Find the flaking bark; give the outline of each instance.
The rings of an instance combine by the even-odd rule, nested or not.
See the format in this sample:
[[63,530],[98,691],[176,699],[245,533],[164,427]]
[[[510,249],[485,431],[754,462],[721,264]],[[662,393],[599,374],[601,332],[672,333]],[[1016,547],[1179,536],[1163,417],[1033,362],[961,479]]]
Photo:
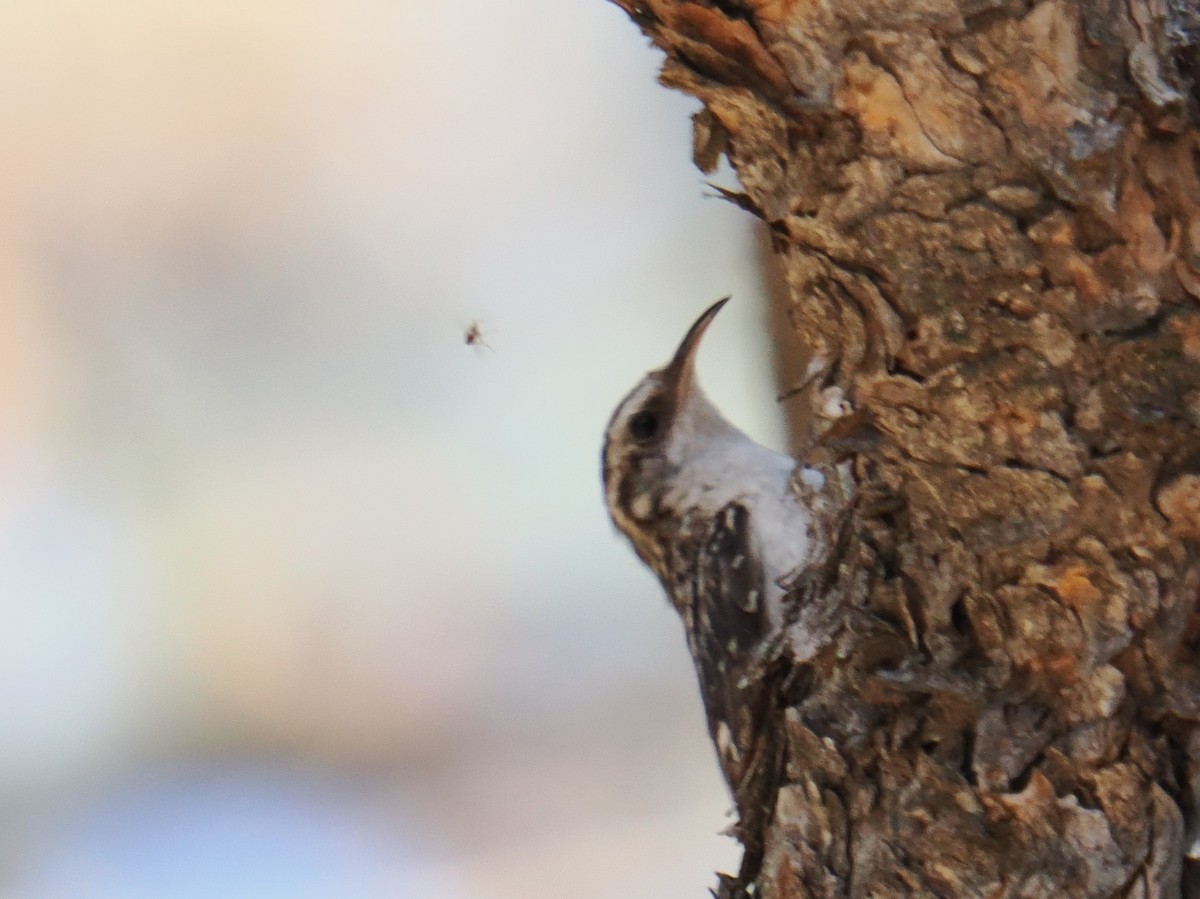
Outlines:
[[771,739],[785,759],[769,787],[752,864],[719,884],[719,894],[764,896],[1139,897],[1190,895],[1200,773],[1200,621],[1196,613],[1200,557],[1200,145],[1193,80],[1195,11],[1181,2],[888,0],[817,3],[788,0],[615,0],[666,54],[662,80],[703,102],[695,121],[695,162],[707,171],[723,153],[737,171],[744,192],[731,198],[764,221],[787,286],[783,340],[821,360],[799,420],[816,462],[849,464],[857,487],[833,560],[806,586],[836,618],[817,654],[783,678]]

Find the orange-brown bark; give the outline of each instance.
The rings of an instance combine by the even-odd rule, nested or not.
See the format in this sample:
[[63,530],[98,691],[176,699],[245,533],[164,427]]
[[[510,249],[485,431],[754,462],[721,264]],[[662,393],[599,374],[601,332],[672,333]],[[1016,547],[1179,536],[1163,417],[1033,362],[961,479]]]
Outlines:
[[665,52],[663,82],[700,98],[694,156],[706,170],[724,153],[742,181],[737,202],[764,220],[785,285],[780,336],[821,361],[800,418],[814,459],[849,463],[858,489],[834,566],[796,602],[819,603],[832,626],[822,651],[785,678],[777,727],[788,756],[764,819],[761,858],[721,885],[722,894],[767,896],[1179,896],[1194,876],[1188,856],[1200,782],[1200,622],[1196,615],[1200,556],[1200,141],[1191,82],[1193,11],[1147,0],[1074,2],[725,0],[615,0]]

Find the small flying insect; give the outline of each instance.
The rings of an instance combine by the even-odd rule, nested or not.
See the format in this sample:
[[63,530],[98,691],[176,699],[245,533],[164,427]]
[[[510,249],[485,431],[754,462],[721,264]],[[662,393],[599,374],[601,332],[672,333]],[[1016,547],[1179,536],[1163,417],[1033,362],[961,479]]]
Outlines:
[[477,351],[484,348],[494,353],[494,349],[488,344],[484,338],[484,331],[478,321],[472,321],[465,329],[463,333],[464,343],[468,346],[474,347]]

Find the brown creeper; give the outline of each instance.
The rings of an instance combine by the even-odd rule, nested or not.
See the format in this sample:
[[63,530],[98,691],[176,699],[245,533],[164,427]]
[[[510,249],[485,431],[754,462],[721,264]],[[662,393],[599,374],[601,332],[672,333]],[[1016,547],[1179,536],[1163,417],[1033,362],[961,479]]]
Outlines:
[[701,338],[728,298],[715,303],[695,321],[666,367],[648,373],[617,408],[606,430],[602,461],[604,486],[609,514],[645,564],[657,575],[682,621],[698,678],[709,726],[723,772],[738,807],[743,843],[761,823],[763,798],[749,781],[760,779],[775,752],[763,744],[764,716],[777,698],[769,674],[769,645],[776,645],[785,628],[783,601],[785,586],[813,560],[812,511],[801,502],[792,485],[793,477],[810,491],[822,488],[823,475],[759,444],[727,421],[705,396],[695,380],[695,358]]

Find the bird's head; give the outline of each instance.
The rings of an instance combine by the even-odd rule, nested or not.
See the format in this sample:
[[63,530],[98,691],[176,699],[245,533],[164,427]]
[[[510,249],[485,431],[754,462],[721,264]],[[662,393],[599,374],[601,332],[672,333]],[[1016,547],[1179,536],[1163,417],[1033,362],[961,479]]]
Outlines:
[[693,324],[666,366],[648,373],[618,406],[606,429],[602,459],[606,503],[614,523],[631,541],[640,558],[661,576],[665,567],[664,524],[677,512],[664,504],[676,475],[687,466],[690,455],[709,438],[709,431],[729,427],[696,384],[695,359],[702,336],[729,298],[725,298],[710,306]]

